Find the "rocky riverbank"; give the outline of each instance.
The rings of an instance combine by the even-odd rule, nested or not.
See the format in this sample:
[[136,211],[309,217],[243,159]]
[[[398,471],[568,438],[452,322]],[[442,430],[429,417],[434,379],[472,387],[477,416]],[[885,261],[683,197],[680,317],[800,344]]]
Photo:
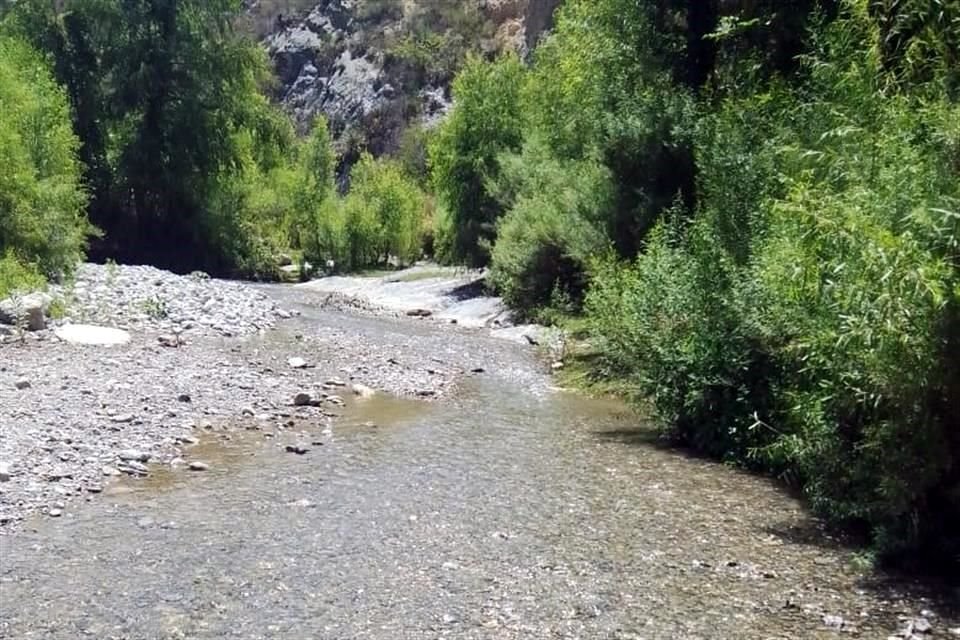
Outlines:
[[[63,309],[63,317],[47,319],[48,329],[34,332],[11,330],[0,346],[0,533],[12,531],[32,512],[59,518],[75,499],[91,499],[116,475],[146,476],[156,464],[202,472],[207,464],[192,455],[189,447],[207,434],[228,440],[238,430],[257,431],[283,448],[304,449],[322,440],[334,417],[376,392],[432,399],[442,396],[460,376],[479,375],[484,366],[438,346],[434,358],[424,361],[418,340],[402,335],[374,338],[350,323],[304,321],[295,309],[283,309],[262,288],[195,275],[180,276],[152,268],[84,265],[71,285],[52,288],[53,309]],[[129,342],[112,346],[74,344],[59,338],[63,328],[78,322],[123,330],[129,334]],[[289,295],[291,308],[305,292]]]

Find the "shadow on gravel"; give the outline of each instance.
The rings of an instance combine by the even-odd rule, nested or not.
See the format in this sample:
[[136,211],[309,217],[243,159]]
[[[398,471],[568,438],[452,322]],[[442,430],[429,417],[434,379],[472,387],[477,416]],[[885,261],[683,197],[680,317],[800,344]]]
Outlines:
[[472,282],[455,287],[450,290],[447,295],[459,302],[485,296],[490,295],[487,289],[485,280],[481,278]]

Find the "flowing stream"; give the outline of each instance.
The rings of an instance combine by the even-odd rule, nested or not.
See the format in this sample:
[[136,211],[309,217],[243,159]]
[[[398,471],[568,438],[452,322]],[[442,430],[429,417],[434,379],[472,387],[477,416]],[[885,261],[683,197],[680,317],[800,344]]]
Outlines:
[[[197,444],[212,468],[204,474],[158,471],[146,480],[123,480],[63,519],[36,518],[24,532],[0,538],[0,637],[14,639],[288,638],[292,639],[547,638],[627,639],[672,638],[887,638],[927,607],[945,617],[943,602],[925,599],[920,591],[857,567],[853,554],[823,532],[798,501],[767,480],[657,446],[642,420],[618,402],[588,399],[556,389],[534,352],[480,334],[444,332],[431,323],[348,316],[301,304],[302,317],[266,340],[286,340],[320,322],[361,325],[374,344],[380,331],[406,331],[424,344],[424,361],[450,350],[472,353],[487,371],[464,380],[450,397],[433,403],[380,397],[353,405],[305,456],[292,455],[256,433]],[[950,637],[951,619],[933,616],[934,637]],[[296,293],[282,286],[268,289],[289,305]]]

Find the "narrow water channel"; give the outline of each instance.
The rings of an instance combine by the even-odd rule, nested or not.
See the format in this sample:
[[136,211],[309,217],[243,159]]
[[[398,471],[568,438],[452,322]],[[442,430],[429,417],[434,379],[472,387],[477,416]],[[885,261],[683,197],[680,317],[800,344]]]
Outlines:
[[[769,481],[654,446],[641,419],[617,402],[592,400],[556,390],[531,352],[477,334],[444,332],[424,322],[403,324],[423,340],[426,358],[443,348],[472,353],[488,364],[486,375],[468,378],[448,399],[431,403],[380,398],[349,410],[305,456],[291,455],[258,433],[201,442],[209,473],[157,472],[149,480],[123,482],[59,520],[35,519],[25,531],[0,539],[0,637],[12,639],[259,639],[581,638],[590,639],[710,638],[885,638],[902,627],[901,617],[941,605],[857,567],[853,551],[833,543],[796,501]],[[333,314],[305,307],[297,331],[320,322],[360,323],[373,342],[387,321]],[[938,619],[935,628],[944,636],[953,623]]]

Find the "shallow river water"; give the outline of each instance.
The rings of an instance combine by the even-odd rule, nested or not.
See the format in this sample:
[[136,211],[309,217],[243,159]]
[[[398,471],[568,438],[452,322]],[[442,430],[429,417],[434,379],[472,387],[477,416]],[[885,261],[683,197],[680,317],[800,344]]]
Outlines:
[[[852,552],[831,541],[795,500],[769,481],[652,445],[643,421],[617,402],[588,399],[555,389],[535,354],[512,344],[422,323],[342,316],[304,307],[304,317],[283,331],[308,331],[314,322],[360,323],[374,343],[379,332],[406,332],[424,344],[424,361],[457,353],[482,363],[486,373],[466,379],[450,397],[433,403],[380,398],[356,404],[303,456],[288,454],[258,433],[197,445],[212,469],[206,473],[157,472],[149,479],[116,483],[102,496],[59,519],[37,518],[21,533],[0,538],[0,637],[14,639],[287,638],[291,639],[546,638],[885,638],[905,626],[901,616],[918,616],[924,608],[946,616],[943,602],[924,599],[919,591],[858,569]],[[950,637],[951,618],[933,617],[935,637]]]

